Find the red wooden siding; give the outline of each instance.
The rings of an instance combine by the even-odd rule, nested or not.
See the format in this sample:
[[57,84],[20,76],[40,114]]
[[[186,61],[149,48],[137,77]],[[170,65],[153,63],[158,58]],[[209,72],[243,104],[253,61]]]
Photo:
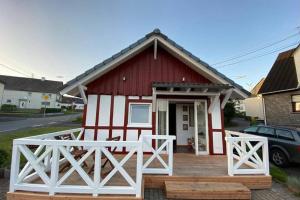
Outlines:
[[[158,47],[156,60],[154,59],[153,50],[153,46],[151,46],[142,52],[122,64],[116,68],[87,85],[88,90],[88,94],[108,94],[119,95],[152,96],[152,88],[151,86],[152,82],[182,82],[182,77],[185,77],[185,82],[196,83],[210,83],[209,80],[193,70],[185,64],[162,48]],[[125,77],[125,82],[123,79]]]

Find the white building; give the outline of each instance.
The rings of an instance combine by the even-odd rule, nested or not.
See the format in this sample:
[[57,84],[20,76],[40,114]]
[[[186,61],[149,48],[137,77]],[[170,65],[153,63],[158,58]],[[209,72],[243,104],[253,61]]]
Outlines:
[[4,88],[4,83],[0,81],[0,107],[1,105],[2,100],[3,96]]
[[74,97],[63,96],[62,98],[61,105],[62,109],[64,106],[65,108],[72,107],[72,109],[77,110],[83,110],[84,108],[84,103],[82,98]]
[[[60,108],[61,95],[58,93],[59,89],[63,86],[63,82],[46,80],[44,79],[38,79],[19,77],[8,76],[0,75],[0,82],[4,83],[4,88],[2,93],[2,97],[0,96],[0,106],[4,104],[10,104],[15,105],[19,108],[24,109],[39,109],[46,106],[48,108]],[[1,96],[1,84],[0,86],[0,94]]]
[[259,91],[264,82],[264,80],[266,79],[262,78],[251,91],[251,95],[250,97],[245,99],[244,102],[246,114],[246,116],[255,117],[259,119],[260,120],[264,120],[264,116],[263,101],[262,96],[258,94]]

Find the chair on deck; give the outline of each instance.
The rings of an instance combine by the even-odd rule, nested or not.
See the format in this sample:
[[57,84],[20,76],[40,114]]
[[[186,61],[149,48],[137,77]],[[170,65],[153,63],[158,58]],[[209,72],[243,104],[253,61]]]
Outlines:
[[[71,147],[73,148],[71,152],[71,153],[76,161],[77,160],[78,160],[82,158],[88,151],[84,149],[81,146],[81,150],[79,147],[75,146]],[[58,140],[73,140],[72,136],[70,135],[72,134],[67,134],[63,135],[55,136],[55,139]],[[71,164],[68,162],[64,164],[63,164],[60,170],[59,169],[59,173],[60,173],[66,169],[66,168],[70,167]],[[86,160],[85,162],[84,160],[83,164],[86,168],[88,166]]]
[[[114,166],[108,158],[102,153],[101,160],[103,160],[103,164],[101,165],[101,169],[104,169],[107,164],[109,163],[111,168],[110,170],[102,174],[101,173],[101,177],[105,176],[111,172],[113,170]],[[115,137],[107,138],[106,141],[120,141],[121,137],[119,136]],[[113,156],[115,152],[117,148],[118,147],[110,148],[112,147],[107,147],[108,150]],[[91,174],[94,170],[94,164],[93,164],[88,172],[88,174]],[[95,153],[93,157],[95,163]]]

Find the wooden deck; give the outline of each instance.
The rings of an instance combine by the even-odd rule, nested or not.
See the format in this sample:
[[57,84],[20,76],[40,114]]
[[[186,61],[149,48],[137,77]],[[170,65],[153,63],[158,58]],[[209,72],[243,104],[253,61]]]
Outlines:
[[[240,183],[249,188],[250,189],[263,189],[271,187],[271,177],[263,175],[232,176],[228,176],[227,171],[227,156],[197,156],[193,154],[185,153],[174,153],[174,167],[173,176],[163,175],[143,175],[144,184],[142,189],[147,188],[158,188],[165,189],[165,181],[186,182],[203,182],[207,183],[212,182],[216,183],[220,182],[233,183]],[[33,199],[46,199],[47,194],[22,192],[21,190],[13,193],[8,193],[8,200],[22,199],[26,200]],[[135,178],[136,168],[134,158],[130,160],[124,165],[124,168],[132,178]],[[73,174],[66,180],[65,184],[71,183],[74,185],[85,185],[84,181],[78,176],[77,172],[73,172]],[[79,198],[88,199],[92,197],[91,195],[69,195],[59,194],[52,197],[51,199],[74,199]],[[112,186],[116,184],[128,185],[122,176],[117,172],[112,179],[106,184]],[[122,196],[123,199],[142,199],[134,196]],[[117,198],[114,196],[102,196],[102,199],[112,199]],[[151,166],[154,167],[161,167],[156,160]],[[119,162],[123,159],[123,155],[116,155]],[[92,166],[93,158],[88,158],[89,166]],[[87,172],[90,168],[85,166],[84,170]],[[67,170],[59,175],[62,177],[66,172]],[[36,180],[35,183],[41,182],[41,180]],[[94,174],[89,174],[92,179]],[[151,155],[146,155],[145,158],[149,157]],[[162,158],[166,161],[166,156]]]

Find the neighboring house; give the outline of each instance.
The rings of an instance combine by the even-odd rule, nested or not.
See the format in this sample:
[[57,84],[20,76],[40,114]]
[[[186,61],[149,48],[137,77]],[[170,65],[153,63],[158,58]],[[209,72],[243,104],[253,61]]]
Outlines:
[[300,55],[300,46],[296,47],[296,48],[280,53],[277,58],[265,80],[259,92],[263,98],[265,109],[265,118],[266,124],[271,125],[282,125],[295,126],[299,127],[300,121]]
[[[175,147],[180,146],[186,146],[193,142],[196,154],[226,154],[225,133],[223,119],[223,109],[229,98],[236,99],[243,99],[248,97],[249,93],[240,86],[174,42],[158,30],[154,30],[143,38],[67,83],[61,93],[76,96],[80,94],[87,104],[84,111],[84,121],[83,125],[85,129],[84,140],[99,140],[114,136],[120,136],[122,140],[128,141],[137,140],[141,134],[148,135],[154,134],[163,135],[176,135]],[[117,151],[126,151],[125,147]]]
[[259,91],[264,82],[265,78],[262,78],[255,86],[251,91],[251,95],[250,97],[245,99],[244,101],[245,109],[246,116],[248,116],[256,118],[260,120],[264,120],[264,115],[263,102],[262,95],[258,94]]
[[79,110],[83,110],[84,108],[84,103],[82,99],[82,98],[75,97],[71,97],[63,96],[62,99],[61,103],[61,107],[67,107],[65,108],[71,107],[72,109]]
[[15,105],[21,109],[39,109],[43,107],[54,108],[60,108],[61,94],[60,96],[59,91],[63,85],[63,82],[46,80],[44,79],[38,79],[19,77],[8,76],[0,75],[0,81],[4,83],[4,88],[3,95],[1,100],[1,104],[11,104]]
[[0,80],[0,109],[1,107],[2,103],[1,105],[3,96],[4,88],[4,82],[1,82]]

